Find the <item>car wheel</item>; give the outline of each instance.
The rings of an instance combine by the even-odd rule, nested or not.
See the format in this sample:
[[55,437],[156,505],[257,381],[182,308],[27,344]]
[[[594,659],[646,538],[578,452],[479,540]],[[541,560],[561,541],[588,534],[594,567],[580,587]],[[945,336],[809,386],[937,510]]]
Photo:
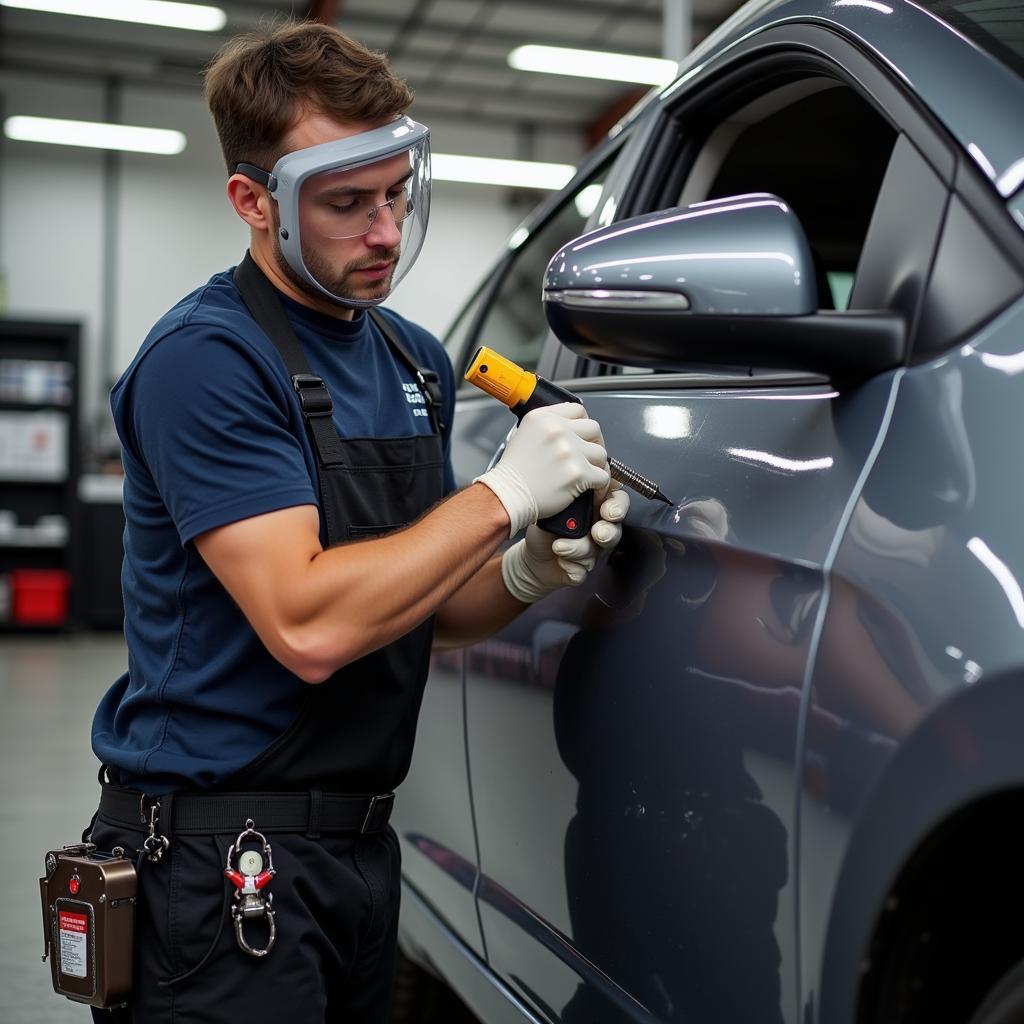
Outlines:
[[398,950],[387,1024],[479,1024],[477,1019],[442,981],[414,963]]
[[970,1024],[1024,1024],[1024,960],[1005,974],[996,984],[970,1019]]

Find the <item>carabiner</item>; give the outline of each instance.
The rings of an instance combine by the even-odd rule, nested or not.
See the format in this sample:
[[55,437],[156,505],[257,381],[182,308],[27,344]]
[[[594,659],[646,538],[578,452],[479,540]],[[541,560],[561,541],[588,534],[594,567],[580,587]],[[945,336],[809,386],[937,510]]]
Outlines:
[[[159,801],[154,801],[149,810],[149,832],[143,843],[147,858],[150,862],[159,863],[167,852],[170,844],[166,836],[159,833],[159,821],[160,805]],[[140,810],[142,807],[143,795],[140,799]]]
[[276,937],[276,928],[274,920],[274,911],[268,906],[273,897],[268,894],[266,907],[262,914],[267,920],[269,931],[266,946],[262,949],[253,949],[246,940],[243,933],[243,926],[246,913],[242,907],[233,907],[232,912],[236,940],[239,946],[246,954],[258,958],[266,956],[274,944]]
[[[276,929],[272,905],[273,895],[263,891],[276,873],[273,867],[271,847],[264,835],[255,830],[253,819],[247,819],[245,828],[228,851],[224,873],[236,888],[234,896],[235,902],[231,909],[237,943],[246,954],[256,957],[263,957],[271,950],[276,938]],[[263,949],[255,949],[246,940],[243,933],[244,920],[266,918],[269,930],[268,942]],[[259,840],[261,851],[250,850],[243,852],[241,848],[243,840],[249,838]],[[234,855],[237,866],[233,866],[232,861]]]

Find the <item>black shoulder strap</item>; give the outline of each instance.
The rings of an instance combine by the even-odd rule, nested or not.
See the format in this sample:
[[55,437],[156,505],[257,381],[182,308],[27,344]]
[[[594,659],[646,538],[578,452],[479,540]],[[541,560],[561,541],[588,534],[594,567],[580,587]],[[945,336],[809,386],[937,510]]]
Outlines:
[[286,316],[277,295],[276,291],[247,251],[243,261],[235,268],[233,279],[245,303],[253,317],[278,349],[281,354],[290,375],[301,373],[310,374],[304,353],[291,325]]
[[439,421],[443,406],[443,396],[438,375],[434,370],[420,366],[400,340],[395,330],[380,311],[370,307],[366,312],[393,349],[412,371],[427,402],[432,422],[436,431],[444,430],[444,424]]
[[333,402],[322,378],[311,372],[300,343],[278,299],[276,291],[248,253],[235,270],[233,277],[244,302],[258,325],[262,328],[280,353],[299,399],[303,415],[321,465],[341,465],[341,445],[332,421]]
[[[334,406],[323,380],[310,372],[303,350],[273,288],[248,251],[233,273],[234,281],[250,313],[281,354],[300,400],[304,417],[312,433],[323,463],[337,463],[337,435],[330,423]],[[445,427],[440,422],[443,398],[437,373],[418,364],[407,350],[386,318],[378,311],[371,308],[366,311],[393,350],[411,370],[426,399],[434,429],[438,431]]]

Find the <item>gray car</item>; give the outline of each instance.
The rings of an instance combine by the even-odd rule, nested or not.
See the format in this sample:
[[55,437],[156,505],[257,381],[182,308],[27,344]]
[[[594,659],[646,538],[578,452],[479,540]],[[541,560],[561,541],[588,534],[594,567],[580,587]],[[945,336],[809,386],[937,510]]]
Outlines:
[[[1020,3],[878,0],[778,0],[745,6],[681,65],[679,79],[643,103],[587,160],[572,183],[520,228],[447,341],[458,370],[482,343],[578,394],[602,425],[609,452],[659,484],[672,506],[634,496],[621,545],[580,588],[540,601],[501,635],[462,652],[435,655],[410,776],[399,795],[395,821],[403,846],[402,950],[395,1019],[456,1021],[447,991],[488,1024],[644,1022],[1021,1024],[1024,1010],[1024,302],[1024,14]],[[462,485],[495,460],[513,420],[505,406],[469,387],[459,395],[452,456]]]

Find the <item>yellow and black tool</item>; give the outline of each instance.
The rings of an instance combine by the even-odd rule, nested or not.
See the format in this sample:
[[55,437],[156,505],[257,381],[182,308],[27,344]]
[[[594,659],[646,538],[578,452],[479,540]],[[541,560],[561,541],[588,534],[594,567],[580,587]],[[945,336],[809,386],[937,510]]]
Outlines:
[[[535,408],[566,402],[581,403],[576,395],[523,368],[488,347],[480,347],[465,374],[465,379],[507,405],[519,421]],[[570,506],[558,514],[539,521],[541,528],[560,536],[579,537],[589,533],[593,517],[593,495],[588,491],[574,500]],[[612,477],[648,499],[660,500],[671,505],[671,500],[651,481],[614,458],[609,458],[609,468]]]

